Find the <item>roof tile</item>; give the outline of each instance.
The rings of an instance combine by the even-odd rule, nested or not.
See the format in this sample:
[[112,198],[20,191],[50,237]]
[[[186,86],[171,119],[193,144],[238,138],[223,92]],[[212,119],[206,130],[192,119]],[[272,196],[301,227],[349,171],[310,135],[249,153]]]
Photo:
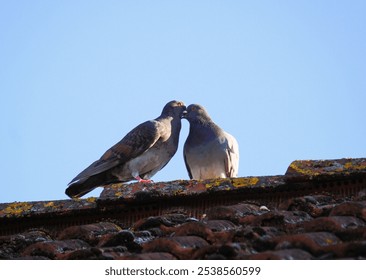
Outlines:
[[263,212],[261,212],[258,205],[246,203],[240,203],[242,204],[238,204],[227,206],[219,206],[208,209],[207,213],[206,215],[207,219],[214,220],[229,220],[235,223],[236,223],[240,220],[239,219],[247,215],[258,215]]
[[261,215],[255,216],[247,216],[240,219],[240,224],[245,225],[257,226],[272,227],[276,227],[280,229],[285,231],[289,231],[297,227],[297,224],[307,221],[311,220],[312,218],[310,215],[303,211],[294,211],[272,210],[274,211],[267,212]]
[[72,226],[67,228],[60,232],[58,239],[62,240],[73,239],[79,239],[83,240],[91,245],[94,245],[98,243],[101,236],[108,233],[114,232],[118,232],[121,228],[113,223],[105,222],[101,222],[99,223],[91,224],[76,226]]
[[329,215],[332,216],[337,216],[341,215],[344,216],[354,216],[363,219],[366,223],[366,201],[348,201],[350,202],[345,202],[335,206],[331,211]]
[[307,251],[316,256],[324,252],[326,247],[332,245],[341,243],[341,240],[333,234],[328,232],[312,232],[308,233],[289,235],[285,235],[273,238],[270,242],[272,242],[276,244],[274,248],[277,250],[297,248]]
[[98,245],[98,247],[125,247],[128,251],[133,252],[140,252],[142,249],[141,245],[141,240],[140,240],[136,237],[134,233],[128,230],[120,230],[122,231],[106,234],[100,238]]
[[223,260],[228,259],[237,259],[239,255],[239,253],[244,254],[249,254],[249,251],[246,250],[246,246],[238,243],[227,243],[225,244],[219,244],[206,246],[198,249],[193,253],[192,258],[193,259],[200,259],[215,260],[219,259]]
[[177,258],[173,255],[169,253],[163,252],[154,252],[150,253],[133,254],[122,256],[116,259],[140,260],[176,260]]
[[311,254],[306,251],[299,249],[283,249],[285,250],[270,251],[266,251],[248,256],[248,259],[257,260],[309,260],[314,258]]
[[84,241],[77,239],[71,239],[73,240],[57,241],[59,240],[54,241],[50,241],[38,242],[29,246],[25,248],[21,255],[24,256],[41,256],[46,257],[50,259],[62,259],[63,255],[72,251],[89,248],[91,246]]
[[172,254],[181,259],[189,259],[196,250],[203,247],[208,246],[209,243],[202,238],[197,236],[177,236],[175,237],[168,237],[156,239],[143,245],[143,252],[167,252]]
[[158,227],[161,225],[171,227],[184,222],[192,220],[191,218],[183,214],[165,214],[167,215],[156,216],[152,216],[145,218],[139,220],[135,222],[132,228],[136,230],[143,230]]
[[246,226],[246,227],[236,231],[234,238],[233,236],[233,241],[242,243],[247,244],[247,249],[253,253],[259,251],[264,251],[272,248],[275,246],[273,242],[269,242],[275,237],[285,235],[285,232],[280,230],[276,227]]
[[279,209],[283,210],[294,211],[303,211],[307,213],[312,217],[316,217],[328,215],[329,213],[336,203],[336,202],[331,196],[323,195],[313,195],[315,196],[310,196],[296,197],[285,201],[280,205]]
[[341,232],[347,229],[354,229],[366,226],[365,222],[355,217],[349,216],[331,216],[329,217],[320,217],[310,221],[304,222],[303,225],[304,229],[308,232],[325,231],[334,232],[336,233]]
[[118,245],[117,246],[109,247],[98,247],[102,254],[102,257],[99,259],[118,259],[126,255],[130,255],[131,253],[127,247]]
[[232,230],[236,229],[237,227],[235,224],[228,220],[209,220],[205,222],[210,229],[214,232],[218,232]]
[[292,162],[286,172],[286,175],[291,176],[317,176],[325,174],[331,175],[336,174],[348,172],[361,173],[366,173],[366,158],[358,158],[356,159],[349,159],[327,160],[299,160]]
[[66,252],[65,254],[57,255],[57,258],[61,260],[83,260],[87,259],[92,260],[113,259],[114,258],[109,258],[103,255],[102,251],[98,248],[92,247],[88,248],[86,248],[74,250],[75,251]]
[[0,259],[12,258],[16,258],[19,256],[19,252],[24,250],[28,246],[35,243],[39,242],[52,241],[51,236],[47,232],[40,230],[32,230],[19,234],[8,236],[0,237]]
[[205,224],[201,222],[188,222],[174,228],[171,228],[171,231],[172,235],[177,236],[197,236],[201,237],[207,241],[211,243],[215,241],[214,235],[211,229]]
[[327,248],[323,248],[325,252],[329,254],[326,256],[330,259],[340,258],[347,259],[345,258],[362,259],[366,259],[366,241],[362,239],[362,241],[351,242],[347,243],[341,243],[329,246]]

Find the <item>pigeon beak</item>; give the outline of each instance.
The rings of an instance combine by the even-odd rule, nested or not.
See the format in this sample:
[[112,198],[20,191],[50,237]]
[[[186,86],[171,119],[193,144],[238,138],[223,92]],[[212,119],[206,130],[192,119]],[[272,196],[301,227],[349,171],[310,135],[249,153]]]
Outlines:
[[181,118],[186,118],[187,112],[187,110],[184,110],[182,113]]

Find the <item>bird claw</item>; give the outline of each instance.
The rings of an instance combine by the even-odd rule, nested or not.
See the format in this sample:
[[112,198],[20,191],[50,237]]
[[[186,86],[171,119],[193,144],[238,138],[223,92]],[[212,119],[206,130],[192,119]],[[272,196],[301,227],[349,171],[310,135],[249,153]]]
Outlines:
[[142,179],[138,181],[141,183],[152,183],[153,181],[148,179],[144,180],[146,179]]
[[135,179],[140,183],[154,183],[154,181],[149,179],[143,179],[139,176],[136,176]]

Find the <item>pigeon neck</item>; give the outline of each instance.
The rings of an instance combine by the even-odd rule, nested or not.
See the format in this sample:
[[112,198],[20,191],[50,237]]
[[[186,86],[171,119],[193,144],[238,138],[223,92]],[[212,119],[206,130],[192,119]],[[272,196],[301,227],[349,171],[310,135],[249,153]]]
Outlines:
[[155,120],[159,121],[168,122],[172,122],[174,121],[174,117],[166,114],[162,114],[162,115],[155,119]]
[[179,118],[169,117],[167,118],[170,123],[171,129],[171,135],[172,141],[176,147],[175,151],[173,152],[175,153],[177,148],[178,148],[179,139],[179,135],[181,130],[181,119]]
[[181,120],[179,117],[175,117],[167,115],[162,115],[155,120],[160,121],[170,125],[171,127],[172,135],[175,135],[175,132],[178,132],[178,135],[181,129]]
[[218,133],[218,129],[219,129],[215,123],[208,121],[196,121],[190,124],[190,134],[195,135],[197,137],[202,139],[207,138],[209,139],[210,138]]

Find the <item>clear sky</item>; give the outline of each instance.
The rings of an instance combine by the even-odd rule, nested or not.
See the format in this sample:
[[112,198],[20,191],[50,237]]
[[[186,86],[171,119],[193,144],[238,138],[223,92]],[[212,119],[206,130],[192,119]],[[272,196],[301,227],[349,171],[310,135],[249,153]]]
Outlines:
[[[174,99],[203,105],[217,124],[237,138],[240,148],[239,176],[273,175],[284,174],[289,164],[295,159],[327,159],[366,156],[366,1],[229,1],[5,1],[0,1],[0,61],[1,187],[0,202],[66,199],[64,192],[68,182],[139,123],[159,116],[165,103]],[[153,177],[156,182],[188,178],[181,150],[188,133],[188,122],[183,119],[179,150],[166,167]],[[89,196],[98,196],[101,188]]]

